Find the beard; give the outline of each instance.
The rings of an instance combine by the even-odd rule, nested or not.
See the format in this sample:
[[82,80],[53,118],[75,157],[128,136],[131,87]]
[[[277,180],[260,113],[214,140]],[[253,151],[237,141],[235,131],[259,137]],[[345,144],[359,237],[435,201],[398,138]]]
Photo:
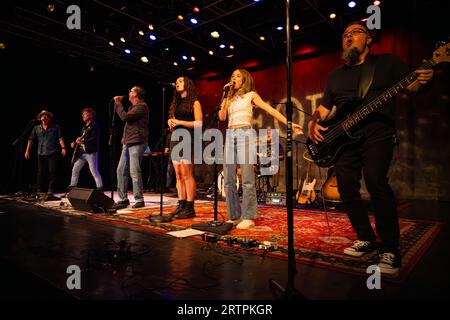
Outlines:
[[348,49],[344,49],[341,55],[342,59],[345,60],[348,65],[352,65],[356,64],[359,60],[360,54],[363,52],[360,52],[356,47],[352,47]]

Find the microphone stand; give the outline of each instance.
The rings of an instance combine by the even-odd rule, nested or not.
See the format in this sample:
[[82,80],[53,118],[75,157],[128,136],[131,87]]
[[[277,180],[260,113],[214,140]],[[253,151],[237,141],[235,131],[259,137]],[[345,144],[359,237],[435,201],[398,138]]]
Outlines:
[[[225,234],[233,228],[233,223],[227,223],[218,220],[218,189],[217,182],[218,178],[217,161],[217,154],[215,159],[213,167],[213,183],[214,189],[213,188],[214,201],[214,220],[210,221],[206,224],[193,224],[190,228],[204,231],[221,234]],[[220,102],[213,115],[210,123],[207,128],[212,127],[212,123],[216,122],[216,127],[219,131],[220,124],[218,114],[221,108],[223,102],[225,98],[227,91],[224,91]]]
[[161,143],[162,149],[161,147],[160,162],[160,171],[161,169],[160,176],[160,215],[151,215],[149,218],[150,221],[156,223],[162,223],[171,222],[172,218],[168,215],[164,216],[162,210],[163,212],[163,193],[165,185],[164,180],[165,173],[163,169],[164,159],[165,143],[166,129],[164,129],[165,117],[165,93],[166,89],[165,84],[159,83],[162,84],[162,106],[161,135]]
[[[26,126],[20,135],[16,138],[12,144],[12,147],[15,147],[19,143],[16,153],[16,161],[14,161],[11,177],[11,185],[17,181],[18,181],[19,185],[19,189],[22,188],[22,176],[23,178],[22,172],[23,172],[22,168],[23,162],[21,156],[23,153],[23,146],[24,140],[29,133],[32,129],[39,121],[32,118]],[[20,194],[23,190],[19,190]],[[18,176],[18,179],[15,177]]]
[[110,172],[111,190],[111,194],[110,198],[114,200],[114,190],[118,186],[114,184],[115,173],[116,161],[115,146],[116,138],[115,119],[115,115],[116,113],[115,108],[115,104],[114,100],[111,100],[110,103],[109,107],[110,113],[110,131],[109,140],[108,144],[110,149]]
[[287,98],[286,107],[287,129],[286,154],[286,191],[287,215],[288,237],[288,278],[286,288],[284,288],[271,278],[268,283],[282,292],[281,298],[287,300],[302,299],[306,299],[299,291],[295,289],[295,274],[297,273],[296,266],[294,245],[293,218],[293,184],[292,180],[293,176],[292,163],[292,108],[291,93],[292,71],[291,29],[290,16],[290,0],[286,0],[286,35],[287,51],[286,55],[287,73]]

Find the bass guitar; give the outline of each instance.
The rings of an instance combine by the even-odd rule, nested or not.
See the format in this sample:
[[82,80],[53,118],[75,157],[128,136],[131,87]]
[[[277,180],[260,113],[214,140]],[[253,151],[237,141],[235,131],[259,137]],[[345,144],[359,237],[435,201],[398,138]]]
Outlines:
[[[352,114],[343,118],[338,115],[329,121],[321,122],[321,126],[329,128],[321,133],[324,138],[324,140],[316,144],[308,137],[306,144],[309,155],[316,164],[321,167],[328,167],[334,164],[343,149],[358,142],[362,136],[352,135],[352,129],[369,115],[378,110],[389,100],[402,90],[406,88],[417,79],[417,75],[413,71],[389,89],[376,98],[369,102],[364,104]],[[433,58],[424,63],[419,69],[430,69],[439,63],[444,62],[450,62],[450,44],[447,44],[434,51]]]

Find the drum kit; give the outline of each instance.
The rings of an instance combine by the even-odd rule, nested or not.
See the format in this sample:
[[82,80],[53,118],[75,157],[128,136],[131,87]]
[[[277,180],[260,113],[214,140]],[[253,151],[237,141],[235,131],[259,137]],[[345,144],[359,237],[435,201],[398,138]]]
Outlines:
[[[262,165],[260,159],[261,155],[257,154],[258,161],[254,166],[254,170],[256,189],[258,202],[265,202],[265,197],[267,192],[271,192],[275,191],[278,179],[278,166],[272,165]],[[220,170],[218,174],[217,183],[218,191],[218,195],[224,199],[226,198],[225,187],[225,176],[223,170]],[[236,176],[236,187],[240,196],[242,196],[242,181],[241,170],[238,165]],[[283,160],[281,156],[279,161]],[[260,169],[264,168],[264,170]],[[214,188],[210,188],[211,190]]]

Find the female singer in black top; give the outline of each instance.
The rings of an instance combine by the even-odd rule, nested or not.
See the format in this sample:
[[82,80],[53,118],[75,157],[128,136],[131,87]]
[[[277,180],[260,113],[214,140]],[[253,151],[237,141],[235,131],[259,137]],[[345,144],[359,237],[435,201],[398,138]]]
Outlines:
[[[178,195],[178,206],[171,214],[172,218],[181,219],[191,218],[195,216],[194,205],[196,190],[196,184],[194,174],[193,154],[194,148],[194,127],[201,127],[203,118],[201,107],[193,81],[186,77],[179,77],[176,81],[176,86],[169,112],[169,117],[168,124],[172,134],[171,142],[170,146],[172,154],[171,156],[176,175],[176,184]],[[180,146],[176,145],[183,143],[182,152],[176,153]],[[176,141],[179,134],[183,137],[181,141]],[[191,148],[184,148],[187,144]]]

